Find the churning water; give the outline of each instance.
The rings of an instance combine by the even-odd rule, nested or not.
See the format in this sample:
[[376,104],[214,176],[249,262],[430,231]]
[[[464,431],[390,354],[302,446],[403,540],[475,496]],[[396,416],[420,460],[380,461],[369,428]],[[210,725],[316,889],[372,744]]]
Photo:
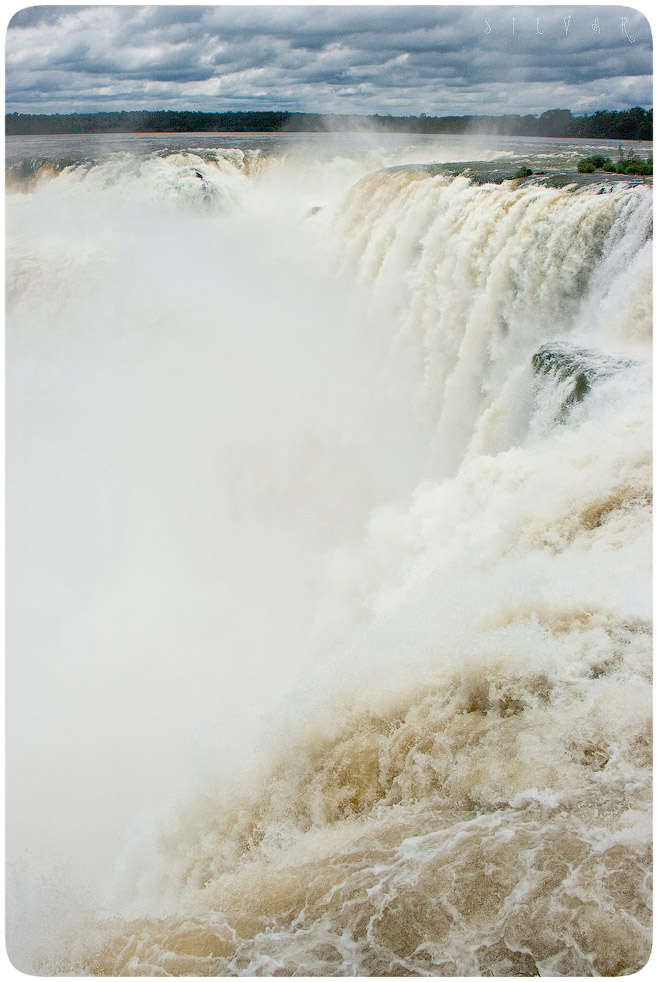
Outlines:
[[574,147],[475,150],[445,141],[332,147],[329,139],[259,152],[256,140],[193,136],[177,149],[125,147],[96,155],[73,141],[76,161],[53,154],[13,163],[7,204],[9,953],[17,968],[43,975],[616,975],[637,971],[650,948],[651,488],[651,188],[640,185],[550,187],[534,179],[495,183],[394,164],[481,159],[517,167],[520,151],[536,171],[574,165]]

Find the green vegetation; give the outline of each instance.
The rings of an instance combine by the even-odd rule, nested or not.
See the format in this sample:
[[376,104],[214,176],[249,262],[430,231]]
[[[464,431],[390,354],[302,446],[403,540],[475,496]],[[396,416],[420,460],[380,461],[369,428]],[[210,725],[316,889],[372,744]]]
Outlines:
[[539,115],[469,116],[430,117],[423,114],[416,116],[347,115],[277,112],[232,112],[154,111],[27,115],[15,113],[6,115],[6,135],[107,133],[121,132],[269,132],[285,130],[293,132],[330,131],[353,131],[368,128],[393,132],[439,134],[485,134],[490,135],[595,138],[648,141],[652,139],[652,110],[635,107],[626,111],[599,111],[590,116],[575,116],[568,110],[560,109],[550,110]]
[[606,172],[623,174],[652,175],[653,171],[653,161],[652,157],[645,160],[637,156],[632,149],[626,157],[620,145],[619,150],[619,158],[616,162],[598,155],[591,156],[580,161],[577,166],[579,173],[593,173],[598,169],[602,169]]
[[284,112],[255,112],[213,113],[166,111],[137,111],[131,112],[58,114],[50,115],[28,115],[14,114],[6,116],[6,135],[115,133],[186,132],[263,132],[278,131],[286,128],[292,115]]
[[515,173],[514,178],[524,178],[532,175],[532,170],[523,166]]

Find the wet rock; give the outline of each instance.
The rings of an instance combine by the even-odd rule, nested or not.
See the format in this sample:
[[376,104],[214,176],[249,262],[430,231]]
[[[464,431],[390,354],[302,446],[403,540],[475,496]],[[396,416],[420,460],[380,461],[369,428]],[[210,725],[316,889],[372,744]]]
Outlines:
[[596,382],[622,371],[628,370],[636,364],[633,360],[607,353],[594,349],[583,348],[565,343],[554,342],[550,344],[542,345],[532,357],[532,363],[536,375],[552,375],[557,382],[570,382],[560,408],[559,421],[564,422],[572,406],[583,400]]

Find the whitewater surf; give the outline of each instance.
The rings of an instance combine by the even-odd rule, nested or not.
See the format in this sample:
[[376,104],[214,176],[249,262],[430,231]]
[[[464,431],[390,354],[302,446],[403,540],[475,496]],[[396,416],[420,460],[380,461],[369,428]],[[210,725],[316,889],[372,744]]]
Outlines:
[[618,975],[640,970],[651,946],[651,182],[575,171],[593,145],[528,140],[488,146],[445,138],[187,134],[180,137],[8,139],[7,272],[8,951],[16,968],[39,975],[345,976]]

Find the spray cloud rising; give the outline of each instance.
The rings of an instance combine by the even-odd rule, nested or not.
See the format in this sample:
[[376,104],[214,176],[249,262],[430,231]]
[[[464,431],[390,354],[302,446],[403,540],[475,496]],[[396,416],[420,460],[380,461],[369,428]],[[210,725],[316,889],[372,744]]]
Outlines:
[[373,147],[356,153],[219,149],[115,153],[96,161],[15,174],[8,196],[8,499],[9,951],[16,967],[37,973],[225,975],[612,974],[637,970],[648,958],[650,799],[650,188],[620,184],[608,193],[527,183],[486,183],[393,164],[422,161],[423,151]]

